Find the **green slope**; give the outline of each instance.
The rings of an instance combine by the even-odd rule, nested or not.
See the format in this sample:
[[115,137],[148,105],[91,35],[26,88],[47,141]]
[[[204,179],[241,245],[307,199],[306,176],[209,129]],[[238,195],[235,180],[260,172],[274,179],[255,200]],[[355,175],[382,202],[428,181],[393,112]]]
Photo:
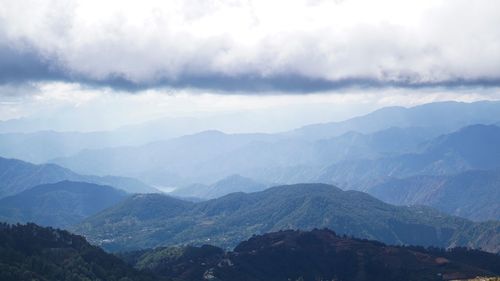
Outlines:
[[433,245],[443,247],[463,245],[474,247],[481,247],[486,250],[496,252],[500,251],[500,222],[474,223],[465,219],[449,216],[425,207],[398,207],[384,203],[364,193],[355,191],[343,191],[333,186],[321,184],[300,184],[296,185],[274,187],[261,192],[247,194],[243,193],[234,193],[221,198],[197,203],[192,203],[162,195],[137,195],[86,220],[74,229],[92,241],[110,250],[148,248],[162,245],[181,244],[212,244],[224,247],[234,247],[236,243],[253,235],[284,229],[310,229],[327,227],[339,233],[377,240],[392,244]]

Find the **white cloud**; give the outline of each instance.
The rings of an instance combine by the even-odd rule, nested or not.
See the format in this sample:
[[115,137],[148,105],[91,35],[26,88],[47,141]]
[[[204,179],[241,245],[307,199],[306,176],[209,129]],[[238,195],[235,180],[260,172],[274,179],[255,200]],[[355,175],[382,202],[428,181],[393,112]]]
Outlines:
[[190,79],[194,76],[260,77],[269,78],[292,75],[334,81],[346,79],[368,79],[382,82],[425,83],[451,83],[462,80],[500,80],[500,2],[493,0],[434,0],[413,1],[395,0],[346,0],[342,1],[310,0],[267,1],[263,0],[214,0],[126,1],[66,0],[39,1],[31,0],[0,0],[0,34],[9,45],[19,49],[26,47],[33,48],[52,65],[60,66],[72,75],[92,80],[101,80],[118,77],[137,83],[151,83],[163,79]]
[[107,130],[130,124],[139,123],[160,118],[196,118],[204,121],[206,129],[217,129],[229,132],[273,132],[282,131],[313,123],[337,121],[363,114],[385,106],[412,106],[432,102],[451,100],[469,102],[484,100],[500,100],[500,87],[483,88],[462,88],[451,91],[445,88],[419,89],[386,88],[382,89],[349,89],[306,95],[288,95],[284,93],[261,95],[236,94],[232,95],[222,95],[215,92],[172,89],[153,89],[142,91],[132,95],[109,89],[83,87],[79,84],[57,83],[38,83],[36,92],[29,95],[17,95],[5,96],[0,99],[0,120],[25,117],[31,120],[44,121],[36,130],[52,129],[62,131],[84,131]]

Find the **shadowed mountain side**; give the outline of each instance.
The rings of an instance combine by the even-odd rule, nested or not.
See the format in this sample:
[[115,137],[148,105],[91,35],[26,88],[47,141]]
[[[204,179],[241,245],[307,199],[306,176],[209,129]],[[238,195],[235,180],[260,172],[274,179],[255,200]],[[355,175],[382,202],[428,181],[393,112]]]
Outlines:
[[201,244],[208,243],[225,247],[232,247],[239,241],[246,239],[252,235],[285,229],[308,229],[328,227],[339,233],[383,241],[392,244],[400,244],[431,245],[443,247],[466,245],[472,247],[481,247],[486,250],[496,252],[500,251],[500,223],[495,222],[483,223],[474,223],[465,219],[448,216],[428,208],[420,207],[397,207],[382,202],[367,194],[355,191],[343,191],[333,186],[321,184],[298,184],[298,185],[274,187],[261,192],[247,194],[243,193],[234,193],[217,199],[196,203],[188,202],[162,195],[137,195],[86,220],[73,230],[84,235],[91,241],[113,251],[130,249],[147,248],[172,244]]
[[323,182],[335,183],[347,188],[355,187],[364,190],[390,177],[406,177],[416,175],[440,175],[453,174],[473,169],[500,169],[500,147],[500,127],[492,125],[472,125],[464,128],[456,132],[438,137],[425,144],[421,153],[414,153],[371,160],[355,160],[338,163],[325,168],[316,180]]
[[83,237],[71,234],[66,231],[41,227],[34,224],[20,225],[8,225],[0,222],[0,281],[34,281],[70,280],[81,281],[85,280],[134,281],[142,281],[165,280],[162,278],[137,271],[115,256],[107,253],[100,248],[90,245]]
[[370,188],[368,192],[372,195],[388,203],[398,205],[427,205],[449,214],[468,218],[476,221],[495,220],[500,220],[500,171],[469,171],[450,176],[416,176],[403,179],[393,179]]
[[112,187],[80,182],[63,181],[59,183],[39,185],[12,196],[7,197],[0,199],[0,220],[15,223],[33,222],[40,225],[58,227],[67,227],[80,222],[84,219],[104,209],[114,205],[126,198],[127,194]]
[[137,180],[123,177],[107,176],[102,177],[90,176],[86,176],[77,174],[72,171],[54,164],[35,165],[30,163],[14,159],[0,158],[0,198],[18,193],[40,184],[54,183],[67,180],[74,181],[79,181],[112,186],[130,193],[151,193],[159,191]]
[[387,246],[379,242],[342,237],[329,230],[313,230],[309,232],[299,231],[284,231],[255,236],[247,241],[242,242],[231,252],[225,253],[222,249],[206,245],[199,247],[173,247],[127,253],[119,255],[138,269],[151,271],[158,275],[173,278],[177,277],[187,281],[203,280],[210,276],[213,280],[272,281],[297,280],[312,281],[320,280],[369,281],[399,281],[446,280],[460,278],[472,278],[478,276],[493,276],[500,273],[500,256],[478,251],[467,250],[462,248],[445,251],[441,249],[426,249],[419,247],[401,247]]

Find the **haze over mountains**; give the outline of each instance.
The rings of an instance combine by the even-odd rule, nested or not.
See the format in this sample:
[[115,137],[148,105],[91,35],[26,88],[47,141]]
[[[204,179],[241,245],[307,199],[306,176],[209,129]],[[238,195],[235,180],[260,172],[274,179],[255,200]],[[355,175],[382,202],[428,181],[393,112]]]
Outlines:
[[95,176],[88,176],[80,175],[62,167],[52,164],[47,164],[37,165],[14,159],[8,159],[0,157],[0,168],[2,172],[0,174],[0,198],[18,193],[40,184],[54,183],[67,180],[74,181],[79,181],[107,185],[111,185],[131,193],[142,193],[157,192],[159,191],[135,179],[129,178],[110,176],[99,177]]
[[0,0],[0,281],[500,281],[500,17],[500,0],[457,1],[333,0],[121,1],[58,0],[50,1]]
[[0,220],[12,223],[17,223],[36,222],[37,224],[62,228],[68,227],[80,222],[84,219],[118,203],[128,195],[125,192],[109,186],[103,186],[81,182],[76,182],[63,181],[56,183],[39,185],[14,195],[0,199]]
[[419,174],[441,174],[461,172],[470,169],[490,169],[498,167],[498,147],[494,144],[498,139],[498,126],[489,125],[500,119],[500,102],[459,103],[447,102],[419,106],[412,108],[386,108],[367,115],[342,122],[310,126],[281,134],[226,134],[214,131],[210,131],[145,145],[82,151],[74,156],[55,159],[53,162],[83,174],[132,176],[152,185],[180,187],[196,183],[211,184],[235,173],[261,182],[282,183],[316,182],[333,183],[343,188],[366,190],[373,181],[378,181],[388,177],[401,177]]
[[[457,103],[447,102],[407,108],[385,108],[364,116],[341,122],[313,125],[278,134],[228,134],[215,130],[162,139],[163,133],[147,134],[141,139],[127,139],[125,131],[87,133],[37,132],[22,134],[0,134],[0,155],[30,160],[38,164],[0,157],[0,220],[11,223],[32,222],[45,226],[61,227],[84,236],[92,243],[112,252],[138,250],[122,257],[136,259],[130,264],[141,270],[148,268],[166,280],[179,273],[187,281],[209,274],[245,280],[264,280],[270,271],[248,256],[239,243],[256,235],[264,235],[260,244],[274,254],[289,255],[303,235],[311,238],[301,255],[324,255],[316,247],[319,242],[337,251],[345,243],[358,246],[345,248],[348,256],[367,248],[379,258],[393,260],[393,256],[380,253],[390,251],[400,258],[412,255],[404,249],[356,241],[345,241],[325,232],[313,232],[312,238],[301,232],[278,232],[282,230],[312,230],[316,228],[328,228],[339,234],[380,241],[392,245],[409,245],[451,248],[461,246],[496,253],[500,252],[500,102]],[[430,257],[436,253],[419,248],[422,259],[407,261],[429,268],[428,276],[443,271]],[[461,272],[493,275],[489,267],[472,265],[467,251],[467,266],[452,265]],[[195,255],[204,266],[186,266],[184,254]],[[410,275],[421,276],[395,265],[387,271],[396,276],[403,271]],[[236,264],[234,268],[217,267],[210,271],[213,264],[226,264],[228,256]],[[300,278],[295,273],[275,271],[277,281],[284,277]],[[250,277],[247,266],[266,274]],[[279,245],[269,247],[267,239],[281,241]],[[166,250],[169,258],[158,265],[156,258],[163,258]],[[342,273],[324,271],[328,278]],[[176,271],[175,266],[181,266],[188,271]],[[336,258],[326,255],[325,259],[335,262]],[[256,251],[266,259],[268,253]],[[148,143],[146,135],[155,136]],[[161,247],[155,251],[143,249]],[[154,129],[148,124],[145,131]],[[266,236],[270,231],[279,233]]]

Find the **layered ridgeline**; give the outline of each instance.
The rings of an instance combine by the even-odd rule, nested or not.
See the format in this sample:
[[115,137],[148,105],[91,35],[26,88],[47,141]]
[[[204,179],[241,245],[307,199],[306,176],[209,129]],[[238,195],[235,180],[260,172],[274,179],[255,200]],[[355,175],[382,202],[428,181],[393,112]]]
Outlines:
[[189,202],[158,194],[136,195],[86,220],[73,230],[84,235],[91,241],[113,251],[155,247],[163,245],[182,244],[211,244],[224,247],[234,247],[237,242],[258,234],[285,229],[310,229],[327,227],[341,234],[347,234],[381,241],[391,244],[405,244],[446,247],[463,245],[493,252],[500,251],[500,222],[474,223],[465,219],[449,216],[425,207],[398,207],[384,203],[364,193],[355,191],[343,191],[333,186],[321,184],[300,184],[298,185],[273,187],[264,191],[249,194],[235,193],[217,199],[196,203]]
[[268,186],[263,183],[257,182],[249,178],[244,177],[237,175],[232,175],[228,177],[209,185],[199,184],[195,184],[191,185],[181,188],[179,188],[170,193],[175,196],[186,197],[190,197],[202,199],[211,199],[221,197],[228,194],[235,192],[235,191],[248,193],[260,191],[264,190]]
[[440,175],[453,174],[475,169],[484,170],[500,169],[500,127],[492,125],[472,125],[455,132],[441,136],[423,144],[422,152],[405,154],[375,159],[369,159],[346,161],[332,165],[324,169],[317,180],[321,182],[337,183],[345,187],[354,187],[366,190],[375,183],[391,177],[399,178],[420,175]]
[[41,184],[54,183],[67,180],[74,181],[79,181],[112,186],[130,193],[145,193],[157,192],[159,191],[137,180],[131,178],[110,176],[97,177],[95,176],[86,176],[75,173],[72,171],[54,164],[49,164],[37,165],[14,159],[8,159],[0,157],[0,198],[18,193],[26,190],[30,188]]
[[500,221],[500,170],[494,171],[470,171],[448,176],[417,176],[401,179],[392,179],[371,188],[367,191],[372,195],[388,203],[398,205],[423,205],[430,206],[446,213],[467,218],[478,221],[495,220]]
[[66,227],[77,224],[84,219],[118,203],[128,195],[125,192],[109,186],[105,186],[81,182],[62,181],[57,183],[39,185],[12,196],[5,197],[0,199],[0,221],[15,223],[33,222],[40,225],[58,227]]
[[[500,103],[496,102],[468,103],[439,103],[410,108],[386,108],[367,115],[342,122],[316,125],[281,134],[226,134],[214,131],[210,131],[145,145],[86,150],[71,156],[54,159],[53,162],[81,173],[100,175],[132,176],[153,185],[178,187],[199,183],[208,185],[231,175],[236,174],[262,182],[294,183],[301,182],[318,182],[333,183],[346,188],[365,188],[375,180],[392,176],[401,177],[427,173],[440,174],[460,172],[469,169],[481,169],[499,166],[490,162],[496,155],[493,138],[489,145],[484,142],[497,135],[498,127],[487,125],[497,123],[500,118]],[[477,161],[480,157],[472,158],[475,153],[485,157],[485,162]],[[465,126],[470,126],[455,133],[451,133]],[[445,151],[448,144],[452,145],[449,152]],[[473,126],[473,124],[487,124],[483,126]],[[470,151],[460,150],[468,146]],[[366,168],[374,166],[374,170]]]
[[[60,120],[48,120],[37,122],[31,126],[26,127],[27,123],[33,123],[34,120],[19,119],[19,120],[0,121],[0,157],[14,158],[36,163],[42,163],[54,158],[70,156],[86,149],[97,149],[120,146],[145,144],[155,141],[168,139],[207,130],[207,119],[178,118],[174,119],[166,118],[126,127],[111,131],[81,133],[77,132],[33,131],[47,128],[47,124],[56,125]],[[399,127],[403,128],[418,127],[432,128],[436,132],[444,133],[459,129],[461,127],[478,123],[489,124],[500,121],[500,104],[496,102],[488,102],[466,103],[447,102],[430,104],[409,108],[395,107],[383,108],[372,113],[345,121],[312,125],[274,136],[282,138],[313,140],[326,139],[339,136],[352,131],[368,134],[393,127]],[[223,130],[225,126],[214,126]]]
[[455,249],[448,251],[437,249],[428,250],[416,247],[399,247],[387,246],[379,242],[342,237],[329,230],[314,230],[310,232],[294,231],[284,231],[257,236],[239,244],[232,252],[225,252],[221,249],[213,246],[159,248],[152,250],[127,253],[121,255],[127,262],[139,269],[156,273],[156,275],[188,281],[209,280],[232,281],[271,281],[300,280],[305,281],[328,280],[359,281],[422,281],[460,279],[500,275],[500,256],[493,254],[463,249]]
[[417,127],[432,128],[443,133],[455,131],[463,127],[475,124],[490,124],[497,123],[500,118],[500,102],[496,101],[482,101],[473,103],[451,102],[439,102],[426,104],[409,108],[401,107],[388,107],[380,109],[366,115],[339,122],[334,122],[309,125],[283,134],[291,137],[307,139],[325,139],[338,136],[347,132],[354,131],[362,133],[371,133],[393,127],[407,128],[412,127]]
[[165,141],[157,142],[142,146],[110,148],[97,150],[87,150],[70,157],[56,159],[52,162],[82,173],[102,175],[107,174],[132,176],[154,184],[169,186],[189,185],[195,183],[210,184],[233,174],[237,174],[264,182],[292,182],[317,177],[322,168],[332,164],[348,160],[361,159],[374,159],[385,156],[418,151],[421,143],[437,135],[435,130],[431,128],[410,127],[412,128],[391,128],[370,134],[351,132],[335,138],[314,141],[286,138],[282,136],[255,134],[234,135],[215,131],[209,131]]
[[0,281],[28,281],[37,280],[41,281],[62,280],[86,281],[91,280],[124,281],[150,281],[163,279],[139,272],[128,265],[118,258],[105,252],[100,248],[90,245],[83,237],[74,235],[64,231],[40,227],[33,224],[11,226],[0,222]]

